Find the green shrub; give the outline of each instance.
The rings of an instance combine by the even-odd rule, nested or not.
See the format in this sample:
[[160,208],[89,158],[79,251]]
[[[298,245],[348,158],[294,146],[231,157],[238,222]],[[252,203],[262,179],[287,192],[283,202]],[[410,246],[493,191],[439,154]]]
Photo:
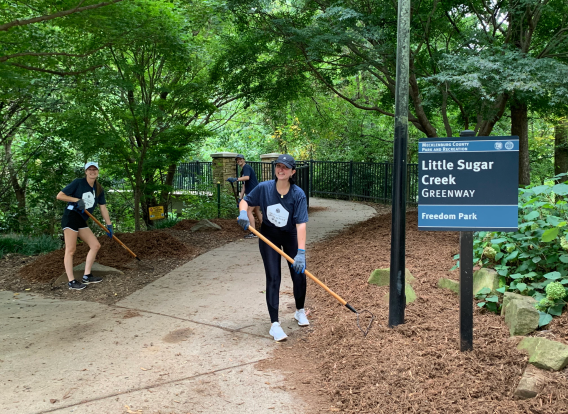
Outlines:
[[[567,174],[562,174],[542,185],[519,190],[519,230],[515,232],[476,232],[474,240],[474,263],[483,267],[494,268],[500,276],[500,287],[497,292],[511,291],[534,297],[539,303],[540,311],[551,315],[560,315],[565,302],[560,299],[552,299],[545,290],[552,283],[564,289],[568,282],[568,232],[567,221],[568,205],[564,198],[568,193],[568,184],[555,184],[554,180]],[[541,322],[550,321],[551,317],[541,318]],[[559,292],[555,292],[553,297],[557,297]],[[451,269],[459,267],[459,263]],[[453,259],[459,259],[458,254]]]
[[0,258],[9,253],[17,253],[25,255],[34,255],[42,253],[47,253],[61,248],[62,244],[60,239],[48,235],[34,236],[27,236],[12,234],[8,235],[4,235],[0,236]]
[[221,187],[220,198],[219,202],[217,190],[215,185],[212,191],[200,191],[199,194],[187,194],[184,198],[184,203],[187,207],[182,210],[182,217],[185,219],[195,220],[219,218],[236,218],[238,215],[238,209],[235,198]]
[[181,222],[181,218],[176,217],[173,215],[168,215],[168,217],[164,219],[160,220],[158,220],[154,223],[154,227],[157,229],[169,228],[175,226],[180,220]]

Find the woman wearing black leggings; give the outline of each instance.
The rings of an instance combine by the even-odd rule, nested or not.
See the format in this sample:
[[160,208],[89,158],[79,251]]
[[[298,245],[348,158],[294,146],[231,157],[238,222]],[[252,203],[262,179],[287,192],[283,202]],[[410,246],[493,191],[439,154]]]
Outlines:
[[[239,205],[240,212],[238,222],[246,231],[250,223],[247,212],[249,206],[260,206],[262,212],[263,220],[260,231],[263,236],[280,248],[288,255],[294,258],[294,262],[290,269],[296,306],[295,318],[300,326],[308,326],[309,322],[305,314],[304,305],[306,295],[305,254],[306,232],[306,225],[308,218],[306,196],[302,189],[295,184],[294,177],[296,170],[294,158],[287,154],[278,156],[275,167],[276,180],[262,182],[243,199]],[[259,239],[259,247],[266,273],[266,299],[271,322],[270,334],[274,337],[275,341],[281,341],[287,338],[279,322],[278,316],[279,298],[279,292],[281,280],[281,256],[263,241]]]

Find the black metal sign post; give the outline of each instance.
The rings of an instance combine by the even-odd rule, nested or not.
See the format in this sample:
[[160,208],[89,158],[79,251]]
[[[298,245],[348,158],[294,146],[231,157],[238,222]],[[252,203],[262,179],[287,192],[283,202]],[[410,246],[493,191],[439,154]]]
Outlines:
[[464,231],[460,233],[460,282],[459,305],[460,335],[460,351],[469,351],[473,349],[473,232],[469,231]]
[[[462,231],[460,234],[460,280],[459,303],[460,337],[460,352],[473,350],[473,232],[469,231]],[[474,131],[466,130],[460,132],[460,137],[476,136]]]
[[405,293],[405,238],[406,194],[408,124],[409,75],[410,29],[410,0],[399,0],[398,5],[397,49],[395,99],[395,129],[392,210],[391,242],[390,279],[389,308],[389,318],[388,325],[392,327],[404,323],[404,314],[406,302]]

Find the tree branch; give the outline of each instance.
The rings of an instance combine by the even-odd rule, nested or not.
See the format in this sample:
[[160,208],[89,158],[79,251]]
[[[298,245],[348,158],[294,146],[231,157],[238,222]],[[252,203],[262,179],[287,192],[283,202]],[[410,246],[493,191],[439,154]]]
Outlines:
[[124,0],[113,0],[109,2],[104,2],[88,6],[79,7],[82,2],[75,8],[57,12],[49,15],[46,15],[24,20],[16,20],[0,25],[0,31],[6,31],[14,27],[19,26],[23,26],[44,21],[46,21],[76,13],[88,10],[90,10],[114,4]]
[[4,62],[10,59],[18,57],[29,56],[58,56],[77,57],[81,58],[86,57],[110,45],[112,43],[108,43],[98,48],[83,54],[74,54],[62,52],[26,52],[18,53],[10,55],[0,56],[0,62]]
[[15,63],[9,63],[9,65],[29,70],[36,71],[53,74],[61,76],[71,76],[80,74],[95,70],[103,66],[104,65],[98,65],[87,68],[83,70],[70,72],[55,71],[51,70],[23,65]]

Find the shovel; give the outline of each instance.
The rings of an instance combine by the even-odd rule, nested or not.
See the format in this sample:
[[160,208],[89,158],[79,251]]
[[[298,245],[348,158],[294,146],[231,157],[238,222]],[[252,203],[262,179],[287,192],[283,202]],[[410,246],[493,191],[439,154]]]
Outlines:
[[[367,310],[357,311],[353,306],[348,303],[342,298],[330,289],[322,282],[317,278],[311,274],[308,270],[305,270],[305,274],[332,296],[341,304],[346,307],[357,315],[357,326],[361,331],[365,337],[368,333],[375,318],[374,314]],[[248,229],[259,238],[262,240],[283,257],[290,263],[293,264],[294,260],[266,238],[257,230],[249,226]],[[371,319],[364,330],[361,326],[360,315],[364,313],[368,313],[371,317]]]
[[[129,254],[133,256],[136,260],[141,261],[134,252],[133,252],[122,242],[114,235],[113,234],[112,239],[119,243],[124,249],[126,249]],[[84,212],[100,227],[104,230],[107,234],[110,233],[108,229],[90,213],[85,209]]]
[[237,206],[237,210],[239,207],[239,200],[237,195],[237,191],[235,189],[233,185],[233,182],[230,182],[232,188],[233,194],[234,195]]

